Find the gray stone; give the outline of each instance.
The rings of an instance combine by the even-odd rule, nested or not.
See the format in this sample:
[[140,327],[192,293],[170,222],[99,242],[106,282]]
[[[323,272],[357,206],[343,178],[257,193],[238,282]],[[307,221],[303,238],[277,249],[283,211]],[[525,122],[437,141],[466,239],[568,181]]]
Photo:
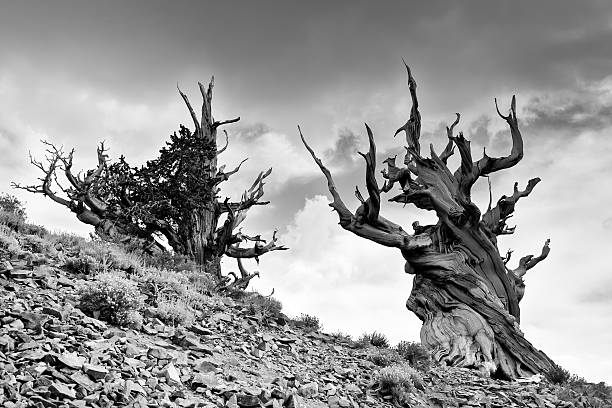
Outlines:
[[70,368],[75,369],[81,369],[86,361],[85,357],[80,356],[75,353],[64,353],[58,357],[58,361]]
[[318,384],[315,382],[311,382],[300,386],[298,391],[300,395],[306,398],[312,398],[318,394]]
[[83,371],[91,377],[95,379],[103,379],[108,373],[108,369],[106,369],[106,367],[99,365],[88,364],[84,364],[83,367]]
[[173,363],[169,363],[164,369],[163,372],[168,384],[174,385],[178,385],[182,383],[180,378],[180,374],[178,370],[174,365]]

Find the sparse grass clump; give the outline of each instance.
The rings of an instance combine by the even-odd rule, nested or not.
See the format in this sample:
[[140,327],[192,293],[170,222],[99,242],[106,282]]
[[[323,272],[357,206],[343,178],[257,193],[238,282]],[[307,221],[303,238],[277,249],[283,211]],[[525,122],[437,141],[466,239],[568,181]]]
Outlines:
[[167,252],[151,255],[145,255],[143,258],[143,262],[148,266],[153,267],[158,269],[162,269],[185,272],[191,272],[205,274],[205,272],[201,271],[201,267],[187,256],[179,254]]
[[422,371],[426,372],[431,366],[431,355],[429,352],[422,344],[415,342],[402,341],[395,347],[401,357],[407,361],[408,361],[410,365]]
[[211,274],[205,272],[186,270],[181,273],[188,278],[189,285],[192,290],[201,294],[205,294],[209,295],[213,293],[217,284],[214,278]]
[[378,377],[378,381],[380,389],[380,393],[384,395],[391,395],[397,404],[408,404],[409,400],[409,393],[413,393],[418,389],[423,389],[424,387],[422,378],[418,371],[406,363],[402,363],[383,368],[379,372]]
[[367,359],[377,365],[381,367],[385,367],[400,363],[404,361],[401,355],[395,349],[379,348],[373,348],[368,354]]
[[348,334],[344,333],[340,331],[336,331],[336,332],[330,334],[335,340],[337,342],[349,343],[353,343],[352,337]]
[[49,233],[48,235],[49,239],[53,241],[55,246],[63,249],[61,250],[67,251],[77,249],[82,246],[87,245],[87,242],[85,238],[71,233],[60,232],[58,233]]
[[188,279],[180,273],[149,267],[139,273],[134,275],[134,279],[138,282],[140,290],[149,297],[149,301],[153,306],[157,306],[157,303],[164,298],[179,298],[184,296],[187,291],[188,283]]
[[319,319],[315,316],[307,314],[302,314],[294,320],[297,324],[299,326],[309,331],[319,331],[321,328]]
[[124,326],[138,325],[142,319],[139,313],[143,307],[144,303],[136,282],[126,278],[116,272],[110,272],[108,273],[102,273],[97,276],[97,280],[83,284],[79,289],[80,303],[80,309],[89,314],[113,324]]
[[158,318],[165,323],[174,326],[190,326],[195,322],[196,314],[194,310],[184,301],[180,299],[172,299],[164,298],[159,301],[157,307],[151,310],[153,316]]
[[365,333],[359,337],[355,345],[360,348],[365,348],[371,346],[382,348],[389,348],[389,342],[387,338],[384,334],[376,332],[370,333]]
[[612,386],[607,386],[604,382],[596,383],[589,383],[584,379],[572,374],[569,379],[563,383],[556,384],[555,391],[556,396],[561,400],[570,403],[569,405],[573,406],[608,407],[612,406]]

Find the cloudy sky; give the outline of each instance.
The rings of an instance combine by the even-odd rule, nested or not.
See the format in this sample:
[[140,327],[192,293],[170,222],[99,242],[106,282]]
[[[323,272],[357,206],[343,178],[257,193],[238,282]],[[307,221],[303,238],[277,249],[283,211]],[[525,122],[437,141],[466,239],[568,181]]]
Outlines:
[[[520,202],[512,222],[518,225],[515,235],[501,238],[500,251],[513,248],[516,262],[523,254],[538,253],[546,238],[551,238],[551,256],[526,275],[527,291],[522,303],[522,327],[528,339],[565,367],[590,380],[612,382],[612,274],[607,255],[612,243],[612,5],[606,1],[420,2],[310,2],[276,1],[236,2],[78,1],[2,2],[0,16],[0,191],[12,192],[26,202],[31,220],[53,229],[87,234],[89,230],[64,209],[45,199],[9,188],[11,180],[26,183],[38,176],[27,160],[28,151],[40,156],[42,138],[77,150],[75,167],[92,167],[97,143],[105,139],[113,159],[124,153],[133,165],[153,157],[179,123],[191,124],[176,88],[177,83],[195,102],[198,98],[197,83],[215,75],[214,115],[219,119],[242,116],[241,122],[230,128],[230,148],[222,160],[230,166],[249,156],[243,170],[226,185],[223,194],[238,194],[262,168],[274,167],[265,194],[272,204],[252,211],[246,226],[250,231],[270,232],[277,227],[290,251],[273,253],[262,258],[257,289],[266,294],[273,289],[289,314],[309,313],[319,316],[325,329],[356,334],[377,329],[393,340],[418,340],[420,321],[404,308],[412,284],[398,252],[364,241],[341,229],[329,208],[324,179],[299,142],[297,123],[333,172],[347,202],[355,209],[354,186],[363,182],[363,163],[355,151],[367,149],[363,122],[374,128],[381,159],[403,151],[400,141],[392,138],[394,130],[405,122],[410,107],[402,56],[411,65],[419,87],[423,120],[423,146],[433,143],[441,150],[444,144],[443,126],[462,113],[460,128],[472,141],[473,151],[504,155],[510,146],[504,122],[495,115],[493,97],[506,108],[515,93],[525,142],[525,159],[512,170],[492,177],[494,199],[511,192],[514,180],[523,185],[535,175],[543,179],[529,198]],[[383,214],[408,228],[413,220],[432,221],[431,214],[387,204]],[[488,192],[482,180],[474,197],[486,208]],[[227,260],[225,271],[235,266]]]

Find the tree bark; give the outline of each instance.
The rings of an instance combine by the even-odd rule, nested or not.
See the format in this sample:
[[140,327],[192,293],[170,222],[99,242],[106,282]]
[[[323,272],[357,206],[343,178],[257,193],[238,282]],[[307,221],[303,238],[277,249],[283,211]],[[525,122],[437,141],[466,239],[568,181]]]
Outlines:
[[186,215],[186,219],[190,221],[183,227],[186,229],[188,236],[186,240],[188,253],[197,264],[202,265],[205,271],[218,278],[221,278],[220,255],[214,241],[214,235],[217,228],[218,216],[215,211],[215,207],[211,201],[210,205],[197,209]]
[[421,342],[432,350],[436,360],[455,366],[475,368],[487,374],[507,379],[528,376],[545,371],[554,363],[543,353],[526,340],[518,325],[518,320],[508,312],[507,308],[497,295],[493,293],[487,281],[480,276],[462,251],[458,250],[444,254],[433,252],[410,257],[410,271],[419,270],[413,281],[413,288],[406,304],[407,308],[417,315],[423,323],[421,331]]

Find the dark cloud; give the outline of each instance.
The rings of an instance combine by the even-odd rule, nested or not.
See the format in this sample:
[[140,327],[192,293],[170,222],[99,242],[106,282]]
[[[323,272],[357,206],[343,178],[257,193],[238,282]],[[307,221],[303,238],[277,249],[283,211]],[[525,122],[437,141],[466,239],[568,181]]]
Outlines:
[[543,129],[560,132],[560,135],[566,135],[575,136],[585,131],[595,131],[603,129],[612,125],[612,106],[609,101],[601,100],[602,92],[594,90],[590,93],[582,92],[564,100],[538,97],[531,99],[526,107],[529,117],[526,121],[527,126],[536,130]]
[[270,128],[266,124],[260,123],[256,123],[248,125],[246,124],[236,125],[228,128],[228,133],[231,138],[236,138],[247,142],[251,142],[255,141],[263,135],[269,132]]
[[352,164],[355,160],[360,143],[360,138],[351,130],[347,128],[344,128],[339,131],[338,137],[333,148],[326,150],[324,154],[327,160],[332,164],[341,165]]
[[3,4],[0,20],[0,53],[4,66],[31,67],[36,71],[33,75],[49,82],[63,76],[94,93],[104,92],[122,99],[148,103],[166,103],[177,81],[186,87],[198,80],[206,81],[213,73],[223,90],[217,101],[221,110],[243,115],[250,122],[262,121],[283,132],[294,132],[296,123],[320,123],[322,130],[328,130],[329,113],[318,108],[325,99],[332,104],[347,103],[347,94],[352,100],[365,102],[369,96],[378,92],[393,92],[391,99],[406,98],[400,58],[404,56],[411,65],[423,92],[423,106],[438,113],[453,111],[503,86],[511,90],[550,89],[567,86],[577,78],[598,79],[612,71],[611,2],[545,2],[514,1],[507,4],[482,0],[465,3],[432,1],[416,6],[413,2],[391,1],[380,4],[367,1],[299,2],[272,0],[257,2],[217,1],[106,1],[62,0],[47,2],[25,0]]

